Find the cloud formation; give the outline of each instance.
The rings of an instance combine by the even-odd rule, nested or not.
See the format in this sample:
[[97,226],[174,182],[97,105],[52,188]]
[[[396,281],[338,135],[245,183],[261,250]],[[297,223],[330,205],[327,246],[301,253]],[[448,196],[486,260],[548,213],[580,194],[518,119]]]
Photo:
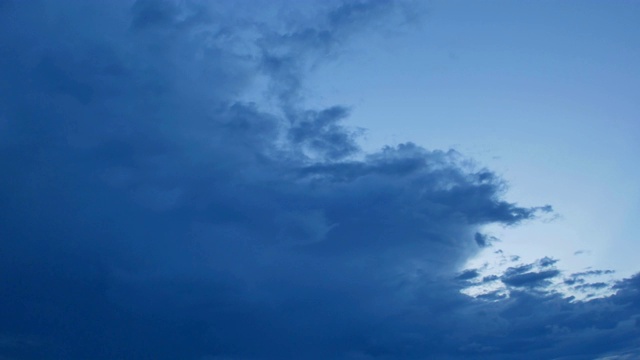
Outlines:
[[[477,169],[457,151],[427,150],[411,142],[365,155],[356,144],[359,131],[342,124],[349,110],[339,105],[320,110],[302,106],[304,75],[371,26],[402,23],[406,4],[381,1],[331,2],[326,5],[269,4],[267,10],[239,1],[239,10],[228,5],[189,1],[75,2],[44,1],[4,2],[0,9],[0,166],[0,273],[5,280],[0,284],[0,356],[10,359],[304,359],[493,358],[498,359],[609,356],[638,349],[640,304],[638,276],[616,283],[617,295],[580,304],[545,289],[548,280],[561,275],[550,258],[539,261],[544,270],[513,268],[495,279],[513,288],[509,297],[472,298],[461,293],[465,281],[480,278],[474,270],[458,274],[463,263],[494,240],[481,232],[487,224],[516,225],[551,207],[523,207],[503,200],[505,183],[488,169]],[[246,95],[266,80],[269,103],[246,101]]]

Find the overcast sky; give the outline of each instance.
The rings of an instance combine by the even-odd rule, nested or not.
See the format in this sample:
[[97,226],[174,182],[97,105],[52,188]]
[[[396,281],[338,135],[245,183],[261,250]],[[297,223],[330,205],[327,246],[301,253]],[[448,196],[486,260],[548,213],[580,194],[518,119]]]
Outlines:
[[640,205],[640,170],[633,165],[640,150],[640,2],[587,1],[199,1],[157,0],[120,1],[0,0],[0,291],[0,359],[636,359],[640,354],[640,279],[637,263]]

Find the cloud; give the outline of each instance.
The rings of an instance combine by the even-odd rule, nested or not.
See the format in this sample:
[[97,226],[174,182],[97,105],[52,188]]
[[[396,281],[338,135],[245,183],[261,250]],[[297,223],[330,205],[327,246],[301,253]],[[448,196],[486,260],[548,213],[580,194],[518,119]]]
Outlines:
[[481,275],[479,273],[476,269],[469,269],[464,271],[459,275],[456,278],[460,280],[467,280],[476,278]]
[[[275,12],[249,3],[238,11],[222,4],[188,1],[89,2],[44,1],[17,3],[0,8],[0,115],[3,133],[0,137],[0,272],[2,276],[0,310],[2,339],[29,339],[0,349],[0,355],[8,358],[139,359],[426,358],[543,358],[572,353],[581,339],[597,340],[581,353],[604,354],[634,346],[638,310],[637,277],[615,283],[616,295],[582,304],[531,288],[559,274],[553,269],[514,268],[499,278],[517,288],[508,296],[494,296],[491,302],[460,293],[465,285],[455,279],[463,264],[491,241],[481,231],[487,224],[517,225],[551,209],[547,207],[525,207],[503,200],[505,183],[489,170],[475,168],[457,151],[428,150],[410,142],[364,155],[356,144],[359,131],[342,124],[349,112],[343,105],[311,110],[302,103],[304,75],[373,25],[397,24],[404,5],[393,2],[337,2],[322,6],[285,3]],[[245,99],[264,76],[273,92],[269,102]],[[555,260],[547,259],[538,265],[552,267]],[[469,280],[480,275],[465,271]]]
[[321,159],[338,160],[345,158],[358,152],[359,148],[356,142],[357,136],[357,132],[348,130],[338,122],[343,119],[348,115],[347,110],[341,107],[333,107],[319,112],[309,111],[304,114],[303,118],[299,120],[290,128],[288,133],[289,139],[294,146],[301,146],[303,151],[307,150],[318,155]]
[[545,270],[547,271],[533,272],[529,272],[503,277],[502,280],[505,284],[513,286],[538,286],[547,283],[547,280],[557,276],[561,273],[557,270]]

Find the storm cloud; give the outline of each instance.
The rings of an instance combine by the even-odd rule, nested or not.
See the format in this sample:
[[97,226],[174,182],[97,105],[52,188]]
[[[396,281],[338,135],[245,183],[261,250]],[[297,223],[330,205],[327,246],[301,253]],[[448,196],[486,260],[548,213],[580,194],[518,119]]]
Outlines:
[[[357,146],[360,131],[343,124],[350,111],[342,104],[320,109],[304,107],[304,75],[340,53],[340,49],[372,27],[403,25],[409,4],[380,1],[263,4],[141,0],[110,2],[41,1],[3,2],[0,11],[0,253],[0,356],[9,359],[308,359],[493,358],[497,359],[586,358],[634,352],[639,348],[640,301],[638,276],[615,283],[616,295],[581,303],[546,289],[549,279],[561,276],[552,259],[541,259],[543,270],[511,269],[497,278],[513,288],[509,296],[497,300],[470,297],[461,293],[466,281],[481,276],[472,270],[460,274],[461,266],[493,240],[482,232],[486,224],[516,226],[552,209],[545,205],[522,206],[503,200],[506,184],[490,170],[478,168],[456,150],[429,150],[410,142],[366,154]],[[263,85],[267,97],[248,101],[248,94]]]

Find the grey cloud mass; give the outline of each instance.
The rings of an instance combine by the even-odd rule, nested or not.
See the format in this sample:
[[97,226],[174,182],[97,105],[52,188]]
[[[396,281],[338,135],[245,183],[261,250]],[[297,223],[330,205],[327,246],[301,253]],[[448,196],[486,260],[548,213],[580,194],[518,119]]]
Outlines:
[[[386,147],[375,153],[364,153],[357,144],[360,131],[342,123],[350,113],[344,105],[318,109],[304,107],[304,76],[371,27],[402,25],[409,3],[380,1],[332,1],[325,4],[171,1],[38,1],[0,1],[0,276],[0,359],[539,359],[543,358],[584,359],[625,354],[640,348],[640,276],[613,283],[616,295],[580,303],[545,289],[547,280],[561,275],[552,258],[541,259],[538,270],[528,267],[510,269],[498,279],[514,288],[508,297],[474,298],[459,292],[466,286],[463,281],[481,277],[475,270],[459,273],[464,262],[495,240],[481,231],[488,224],[515,226],[552,209],[548,206],[524,207],[504,200],[505,183],[488,169],[477,169],[455,150],[429,150],[412,143]],[[245,97],[266,78],[269,104]]]

